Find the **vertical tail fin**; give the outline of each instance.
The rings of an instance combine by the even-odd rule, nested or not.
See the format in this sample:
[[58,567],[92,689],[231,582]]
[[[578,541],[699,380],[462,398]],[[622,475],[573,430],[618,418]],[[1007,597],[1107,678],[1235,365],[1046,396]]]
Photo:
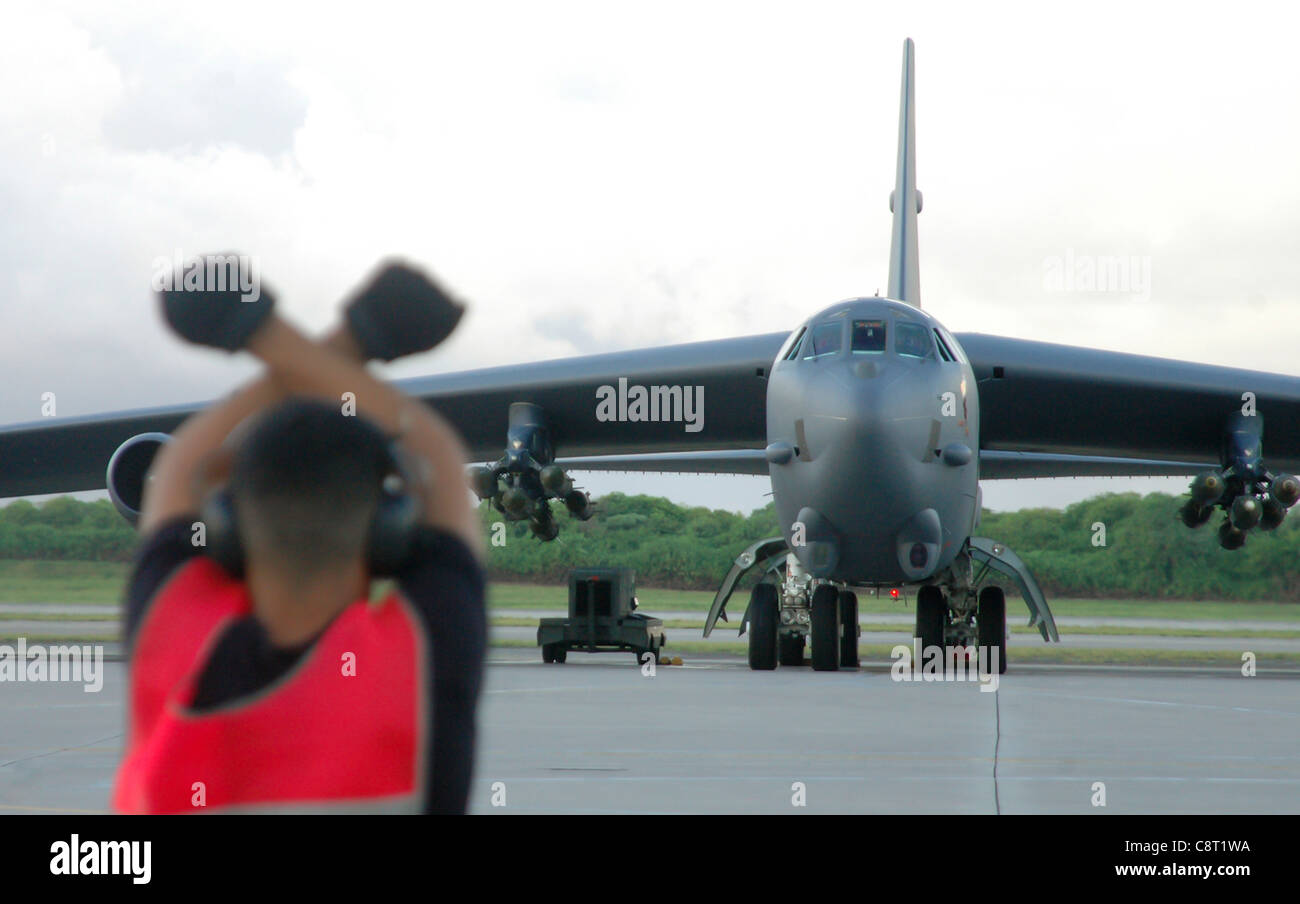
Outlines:
[[909,37],[904,44],[899,122],[898,149],[895,189],[890,196],[890,207],[893,215],[888,288],[888,297],[920,307],[917,218],[922,206],[922,195],[916,188],[915,161],[914,44]]

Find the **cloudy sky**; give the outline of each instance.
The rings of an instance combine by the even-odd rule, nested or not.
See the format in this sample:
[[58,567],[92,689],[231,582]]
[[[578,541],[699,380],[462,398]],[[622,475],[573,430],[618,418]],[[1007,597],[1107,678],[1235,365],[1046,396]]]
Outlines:
[[[446,347],[386,371],[399,376],[781,330],[839,299],[885,288],[902,38],[916,39],[922,303],[954,331],[979,331],[1300,375],[1300,57],[1293,50],[1297,14],[1285,6],[1045,5],[816,3],[362,4],[297,6],[231,3],[213,6],[52,4],[10,6],[0,41],[0,297],[1,424],[38,418],[42,393],[55,392],[60,416],[213,398],[253,372],[250,360],[184,347],[164,333],[149,296],[150,269],[159,256],[234,248],[257,255],[287,314],[315,331],[331,323],[339,299],[388,253],[420,260],[473,303],[470,315]],[[589,488],[655,492],[701,504],[746,510],[765,501],[766,479],[601,475]],[[1075,480],[986,483],[986,503],[996,508],[1064,503],[1102,490],[1180,488],[1184,482]],[[1135,258],[1151,271],[1140,292],[1065,292],[1048,274],[1064,256]]]

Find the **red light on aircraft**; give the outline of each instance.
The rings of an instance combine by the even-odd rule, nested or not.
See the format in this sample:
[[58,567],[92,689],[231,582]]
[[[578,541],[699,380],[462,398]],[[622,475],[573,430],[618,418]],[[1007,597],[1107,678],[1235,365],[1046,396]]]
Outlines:
[[893,588],[890,592],[891,598],[896,599],[899,597],[899,591],[897,588]]

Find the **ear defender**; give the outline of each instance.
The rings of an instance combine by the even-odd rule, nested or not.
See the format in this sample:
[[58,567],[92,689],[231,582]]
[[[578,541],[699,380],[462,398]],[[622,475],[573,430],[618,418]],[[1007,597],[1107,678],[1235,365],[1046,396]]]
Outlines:
[[[366,557],[371,577],[390,577],[399,572],[409,559],[421,513],[420,505],[411,490],[414,485],[401,450],[394,444],[389,444],[378,504],[369,526]],[[206,495],[200,509],[200,518],[205,525],[206,539],[204,555],[213,560],[233,578],[242,579],[245,569],[245,553],[238,529],[234,497],[228,485],[223,485]]]
[[233,578],[242,578],[244,573],[244,554],[241,540],[238,532],[233,494],[227,486],[222,486],[206,494],[200,509],[200,518],[204,525],[206,537],[205,555],[216,562]]
[[388,469],[381,486],[379,502],[370,526],[367,556],[371,575],[377,577],[393,576],[406,564],[411,554],[414,535],[420,520],[420,507],[412,490],[414,483],[402,452],[395,442],[388,445]]

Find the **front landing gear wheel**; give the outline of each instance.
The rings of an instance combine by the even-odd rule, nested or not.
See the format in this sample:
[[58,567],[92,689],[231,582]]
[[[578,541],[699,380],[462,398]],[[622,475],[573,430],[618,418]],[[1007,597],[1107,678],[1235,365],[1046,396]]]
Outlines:
[[859,638],[858,609],[858,601],[856,595],[849,591],[842,591],[839,595],[840,618],[841,628],[840,663],[841,668],[857,668],[859,664],[858,642]]
[[780,637],[779,642],[779,662],[782,667],[789,666],[804,666],[804,660],[806,640],[804,636],[799,634],[787,634]]
[[1001,587],[989,586],[980,591],[976,618],[978,642],[981,651],[985,648],[989,649],[988,656],[997,655],[997,669],[999,674],[1004,674],[1007,669],[1006,642],[1005,595]]
[[837,670],[840,664],[841,640],[839,593],[832,585],[819,585],[814,592],[811,603],[811,620],[812,666],[814,670],[824,671]]
[[921,587],[917,595],[916,626],[915,636],[919,639],[921,662],[914,663],[914,668],[920,669],[930,647],[938,647],[942,651],[944,646],[947,605],[943,592],[939,587],[931,585]]
[[779,617],[779,605],[776,585],[761,582],[752,589],[749,607],[749,625],[748,660],[751,670],[773,670],[777,664],[777,632]]

